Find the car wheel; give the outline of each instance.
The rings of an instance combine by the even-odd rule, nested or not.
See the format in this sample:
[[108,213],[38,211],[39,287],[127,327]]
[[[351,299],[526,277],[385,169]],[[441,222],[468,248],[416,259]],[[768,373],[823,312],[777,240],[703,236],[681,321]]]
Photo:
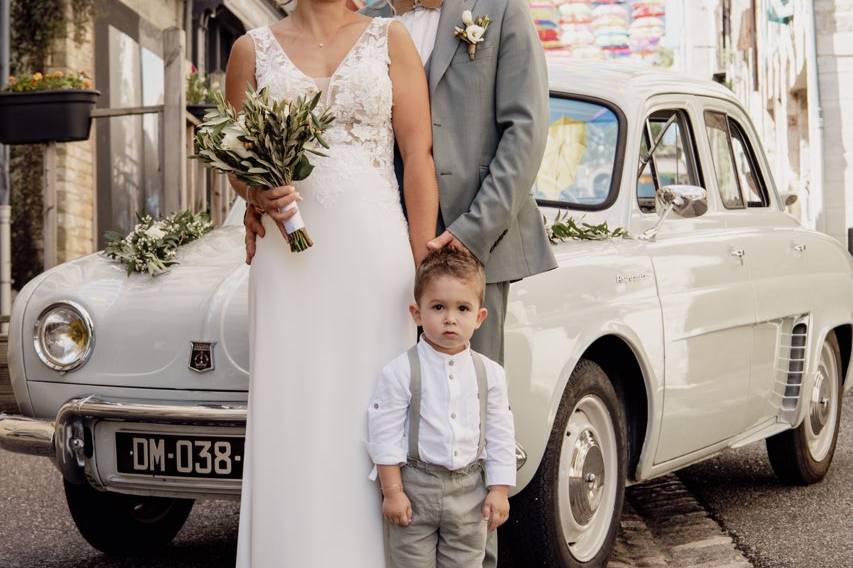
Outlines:
[[545,453],[533,480],[513,501],[510,530],[515,565],[569,568],[603,566],[610,554],[621,516],[627,467],[626,428],[624,413],[617,395],[605,372],[594,362],[582,359],[573,372],[563,395]]
[[804,421],[798,427],[773,436],[766,440],[767,451],[771,465],[778,478],[785,483],[805,485],[815,483],[823,479],[828,471],[833,458],[839,432],[842,398],[841,354],[837,339],[834,333],[830,332],[822,346],[815,381],[806,401],[809,406],[809,411]]
[[97,491],[87,484],[77,485],[64,480],[66,498],[72,517],[80,533],[93,547],[107,554],[120,555],[145,555],[161,550],[171,542],[183,526],[194,504],[194,500],[157,497],[147,497]]

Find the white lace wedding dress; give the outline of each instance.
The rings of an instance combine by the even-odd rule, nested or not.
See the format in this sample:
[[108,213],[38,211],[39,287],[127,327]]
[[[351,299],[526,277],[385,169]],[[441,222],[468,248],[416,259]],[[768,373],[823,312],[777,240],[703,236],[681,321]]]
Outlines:
[[[373,19],[332,76],[323,97],[337,118],[326,137],[331,146],[328,158],[311,158],[317,167],[309,178],[296,184],[304,200],[298,205],[315,246],[302,253],[292,253],[269,216],[262,216],[267,235],[258,241],[250,272],[250,390],[237,563],[241,568],[383,568],[384,558],[381,500],[376,485],[368,480],[371,465],[366,449],[366,413],[375,380],[383,365],[415,342],[415,329],[406,309],[412,298],[414,266],[393,168],[392,94],[387,41],[388,19]],[[293,65],[268,27],[249,31],[255,43],[257,88],[268,87],[274,97],[292,98],[319,90],[316,82]]]

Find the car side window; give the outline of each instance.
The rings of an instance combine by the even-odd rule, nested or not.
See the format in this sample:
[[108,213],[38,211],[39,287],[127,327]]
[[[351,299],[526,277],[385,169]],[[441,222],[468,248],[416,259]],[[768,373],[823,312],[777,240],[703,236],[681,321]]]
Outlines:
[[[642,168],[639,173],[637,185],[637,199],[640,210],[644,213],[655,213],[655,191],[662,187],[675,184],[692,185],[700,185],[695,150],[690,136],[689,119],[683,111],[675,110],[654,112],[647,120],[641,141],[640,162]],[[653,148],[650,156],[648,148]]]
[[767,207],[769,203],[768,193],[756,162],[755,154],[743,129],[737,122],[729,117],[729,124],[735,163],[739,178],[740,185],[746,198],[748,207]]
[[727,209],[740,209],[745,207],[735,164],[734,152],[732,148],[728,121],[726,115],[718,112],[706,111],[704,116],[707,134],[712,157],[717,184],[723,204]]

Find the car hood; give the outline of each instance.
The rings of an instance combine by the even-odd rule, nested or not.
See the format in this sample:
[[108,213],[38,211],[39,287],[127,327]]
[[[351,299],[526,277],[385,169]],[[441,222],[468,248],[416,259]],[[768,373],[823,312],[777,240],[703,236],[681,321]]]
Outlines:
[[[127,275],[124,267],[96,253],[55,267],[40,280],[28,300],[20,329],[22,346],[25,350],[24,366],[27,380],[56,381],[97,385],[204,390],[246,390],[248,386],[248,266],[244,263],[243,226],[227,226],[215,230],[204,237],[179,249],[178,264],[165,274],[155,277],[144,274]],[[64,300],[76,301],[88,311],[94,324],[95,347],[89,362],[75,370],[64,374],[50,370],[38,359],[31,340],[36,318],[48,304]],[[202,373],[189,368],[192,341],[213,343],[213,369]]]

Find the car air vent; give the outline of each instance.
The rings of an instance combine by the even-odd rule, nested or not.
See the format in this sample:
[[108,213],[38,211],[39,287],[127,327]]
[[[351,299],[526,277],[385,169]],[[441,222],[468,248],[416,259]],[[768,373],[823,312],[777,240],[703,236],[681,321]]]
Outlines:
[[792,424],[796,417],[796,412],[801,393],[806,360],[808,330],[806,324],[801,321],[794,325],[789,333],[780,333],[780,339],[779,360],[777,370],[784,373],[784,389],[781,401],[779,418]]

